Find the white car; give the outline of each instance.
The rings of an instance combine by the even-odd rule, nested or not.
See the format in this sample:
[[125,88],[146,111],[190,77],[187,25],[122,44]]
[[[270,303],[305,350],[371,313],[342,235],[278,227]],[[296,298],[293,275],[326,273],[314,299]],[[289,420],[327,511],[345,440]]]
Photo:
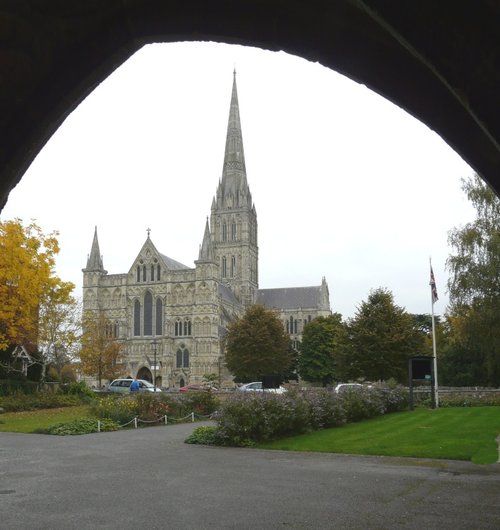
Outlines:
[[262,382],[251,382],[238,387],[238,390],[244,392],[267,392],[281,394],[286,392],[286,389],[282,386],[275,388],[263,389],[263,385]]
[[353,391],[360,390],[364,388],[364,385],[359,383],[341,383],[336,386],[334,390],[335,393],[340,393],[348,391]]

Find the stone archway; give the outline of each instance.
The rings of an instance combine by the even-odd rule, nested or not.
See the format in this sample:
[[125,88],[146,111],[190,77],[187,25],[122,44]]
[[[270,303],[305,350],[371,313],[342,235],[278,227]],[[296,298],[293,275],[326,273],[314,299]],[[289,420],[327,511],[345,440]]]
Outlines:
[[148,367],[142,366],[144,367],[140,368],[137,374],[137,379],[142,379],[147,381],[151,383],[153,383],[153,377],[151,372]]
[[0,101],[0,210],[6,202],[8,195],[46,142],[77,105],[114,70],[145,44],[155,42],[192,41],[212,41],[253,46],[275,51],[282,50],[322,64],[364,84],[404,109],[442,136],[496,191],[500,194],[500,114],[497,109],[500,89],[500,71],[498,64],[500,3],[477,0],[472,10],[467,2],[386,2],[379,0],[325,0],[311,3],[304,0],[294,2],[242,0],[234,9],[228,9],[226,0],[197,0],[175,3],[158,0],[108,0],[104,2],[46,0],[42,2],[11,2],[1,8],[0,21],[7,29],[2,46]]

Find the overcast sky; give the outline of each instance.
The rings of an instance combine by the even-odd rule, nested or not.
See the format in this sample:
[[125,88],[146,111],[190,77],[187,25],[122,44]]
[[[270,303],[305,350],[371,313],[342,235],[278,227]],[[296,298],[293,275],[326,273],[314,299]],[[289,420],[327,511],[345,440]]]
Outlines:
[[451,251],[447,243],[448,230],[472,220],[474,212],[462,193],[460,179],[473,175],[473,170],[435,133],[393,104],[360,85],[320,65],[290,55],[251,48],[210,43],[177,43],[146,46],[119,68],[79,105],[47,144],[13,192],[0,216],[4,220],[19,217],[26,223],[33,217],[46,233],[58,229],[61,248],[56,269],[62,279],[76,283],[76,294],[81,295],[82,273],[97,225],[101,253],[108,273],[127,273],[145,240],[150,227],[152,241],[161,253],[193,267],[222,168],[233,73],[235,67],[248,181],[257,210],[259,234],[259,287],[264,288],[320,285],[323,275],[328,282],[332,310],[351,318],[372,289],[383,287],[393,291],[396,303],[412,313],[430,313],[429,257],[433,264],[440,299],[435,306],[435,313],[443,313],[447,305],[445,260]]

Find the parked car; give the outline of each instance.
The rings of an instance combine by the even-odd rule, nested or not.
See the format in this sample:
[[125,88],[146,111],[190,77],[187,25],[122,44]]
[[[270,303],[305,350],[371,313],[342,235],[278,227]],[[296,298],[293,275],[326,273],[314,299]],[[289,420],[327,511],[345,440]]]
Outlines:
[[244,392],[267,392],[281,394],[286,392],[286,390],[282,385],[278,388],[263,389],[263,385],[262,382],[251,382],[238,387],[238,390]]
[[191,392],[195,391],[202,392],[206,392],[216,390],[216,389],[217,388],[212,385],[205,383],[193,383],[179,388],[179,391],[184,393],[185,392]]
[[[129,388],[133,380],[134,379],[128,378],[123,378],[121,379],[115,379],[108,385],[107,390],[111,392],[126,393],[130,392]],[[139,379],[138,381],[139,383],[140,391],[155,392],[155,389],[153,384],[145,380]],[[162,392],[161,388],[156,387],[156,392]]]
[[334,392],[336,393],[340,393],[348,391],[353,391],[360,390],[364,388],[364,385],[359,383],[340,383],[335,387]]

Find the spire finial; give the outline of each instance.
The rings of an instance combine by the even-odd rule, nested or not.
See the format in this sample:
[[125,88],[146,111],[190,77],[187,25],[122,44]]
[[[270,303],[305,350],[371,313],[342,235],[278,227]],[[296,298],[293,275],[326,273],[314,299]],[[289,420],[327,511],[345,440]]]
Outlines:
[[150,234],[151,230],[150,228],[147,228],[147,235],[148,239],[150,238]]

